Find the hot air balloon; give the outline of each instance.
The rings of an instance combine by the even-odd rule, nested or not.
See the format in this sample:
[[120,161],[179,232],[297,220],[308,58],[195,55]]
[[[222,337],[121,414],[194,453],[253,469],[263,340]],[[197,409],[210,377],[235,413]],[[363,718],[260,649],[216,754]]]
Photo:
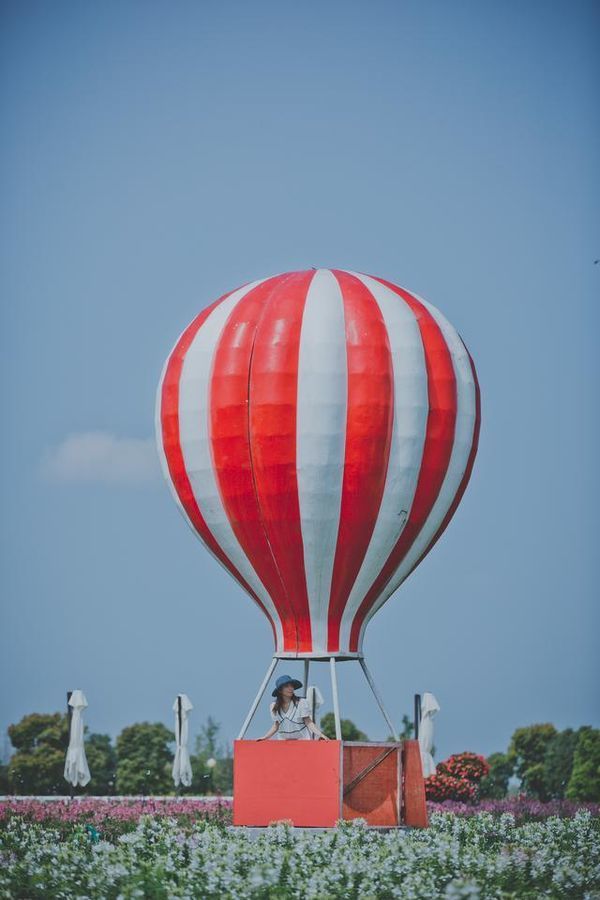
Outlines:
[[274,658],[242,731],[242,736],[279,658],[296,658],[311,660],[330,660],[337,720],[336,660],[358,658],[391,727],[365,663],[362,648],[367,623],[435,545],[457,509],[472,472],[480,426],[480,394],[473,360],[459,334],[437,309],[413,293],[382,278],[346,270],[320,269],[285,273],[252,282],[224,295],[201,312],[180,336],[166,362],[158,389],[156,413],[157,440],[164,474],[185,519],[212,555],[222,564],[265,614],[274,635]]

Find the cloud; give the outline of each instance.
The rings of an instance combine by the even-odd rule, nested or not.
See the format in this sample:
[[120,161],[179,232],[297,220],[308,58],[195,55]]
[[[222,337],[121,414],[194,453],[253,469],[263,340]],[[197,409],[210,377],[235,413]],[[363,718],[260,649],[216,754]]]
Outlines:
[[56,447],[46,453],[40,465],[41,475],[49,481],[60,482],[92,482],[110,484],[144,484],[156,481],[159,475],[159,465],[154,439],[121,438],[105,432],[96,431],[72,434]]

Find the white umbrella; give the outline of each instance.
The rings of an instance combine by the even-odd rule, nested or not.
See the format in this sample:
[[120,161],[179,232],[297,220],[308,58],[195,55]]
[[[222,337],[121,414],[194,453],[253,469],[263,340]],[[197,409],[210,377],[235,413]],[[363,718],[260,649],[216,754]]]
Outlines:
[[[311,712],[311,718],[315,721],[316,710],[322,706],[324,702],[323,698],[317,686],[309,686],[307,689],[306,696]],[[312,740],[313,738],[312,732],[310,736]]]
[[180,783],[186,786],[190,786],[192,782],[192,772],[189,752],[187,747],[189,726],[188,725],[188,713],[194,707],[186,694],[179,694],[173,705],[175,717],[176,751],[172,771],[172,775],[176,788]]
[[72,709],[69,743],[66,756],[64,772],[64,777],[74,788],[78,785],[85,786],[91,778],[84,747],[84,740],[83,711],[88,705],[86,698],[81,690],[73,690],[68,702]]
[[433,747],[433,738],[434,730],[433,717],[441,709],[433,694],[429,692],[425,692],[422,699],[421,716],[419,727],[419,741],[423,772],[424,777],[435,774],[436,768],[431,752]]

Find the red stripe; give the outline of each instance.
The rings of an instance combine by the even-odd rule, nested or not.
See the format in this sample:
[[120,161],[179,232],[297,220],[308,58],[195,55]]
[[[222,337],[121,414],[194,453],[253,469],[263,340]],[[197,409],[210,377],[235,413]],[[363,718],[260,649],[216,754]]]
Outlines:
[[403,560],[422,528],[440,491],[450,459],[454,439],[457,404],[457,388],[451,356],[440,328],[425,306],[405,290],[384,279],[375,279],[392,290],[411,308],[417,320],[424,349],[428,383],[428,399],[429,409],[424,447],[416,490],[408,520],[397,542],[376,579],[361,603],[353,621],[350,637],[350,651],[357,652],[361,627],[369,610]]
[[342,271],[333,270],[342,291],[344,307],[348,375],[346,437],[340,520],[333,572],[328,615],[328,651],[334,653],[339,650],[341,617],[369,544],[378,515],[385,485],[393,423],[393,374],[391,352],[385,324],[379,306],[369,291],[359,279]]
[[252,357],[250,376],[250,410],[249,433],[255,492],[267,541],[286,592],[297,635],[297,652],[312,652],[310,612],[306,582],[296,467],[298,361],[302,320],[306,297],[314,272],[299,272],[274,288],[258,326]]
[[181,503],[190,521],[201,538],[219,560],[255,601],[267,616],[272,628],[275,645],[277,641],[274,622],[259,598],[216,542],[203,517],[197,504],[186,470],[180,442],[179,415],[179,388],[181,374],[186,353],[199,330],[213,310],[234,292],[228,292],[198,315],[183,333],[169,358],[162,384],[160,413],[163,447],[168,468],[172,482]]
[[234,308],[222,332],[215,352],[210,387],[210,437],[215,471],[223,503],[234,533],[278,611],[282,624],[285,651],[296,652],[298,643],[295,620],[282,579],[270,546],[256,492],[249,436],[249,382],[252,357],[258,324],[269,305],[273,293],[294,279],[295,272],[270,279],[249,292]]
[[475,401],[476,411],[472,443],[465,471],[453,501],[433,538],[425,550],[408,573],[406,577],[417,567],[442,535],[457,509],[469,482],[478,448],[481,416],[481,410],[480,389],[473,360],[466,346],[464,346],[469,358],[475,385]]

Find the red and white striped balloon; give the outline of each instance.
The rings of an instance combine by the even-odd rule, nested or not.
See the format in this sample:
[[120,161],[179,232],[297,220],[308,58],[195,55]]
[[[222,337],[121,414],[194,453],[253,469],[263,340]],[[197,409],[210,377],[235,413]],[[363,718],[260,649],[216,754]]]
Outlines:
[[207,547],[263,610],[272,625],[277,656],[359,656],[367,622],[431,549],[450,521],[469,481],[477,449],[480,421],[480,394],[473,360],[459,335],[437,309],[406,290],[380,278],[349,271],[322,269],[287,273],[251,283],[225,295],[199,314],[179,338],[165,365],[157,396],[157,438],[165,476],[187,521]]

